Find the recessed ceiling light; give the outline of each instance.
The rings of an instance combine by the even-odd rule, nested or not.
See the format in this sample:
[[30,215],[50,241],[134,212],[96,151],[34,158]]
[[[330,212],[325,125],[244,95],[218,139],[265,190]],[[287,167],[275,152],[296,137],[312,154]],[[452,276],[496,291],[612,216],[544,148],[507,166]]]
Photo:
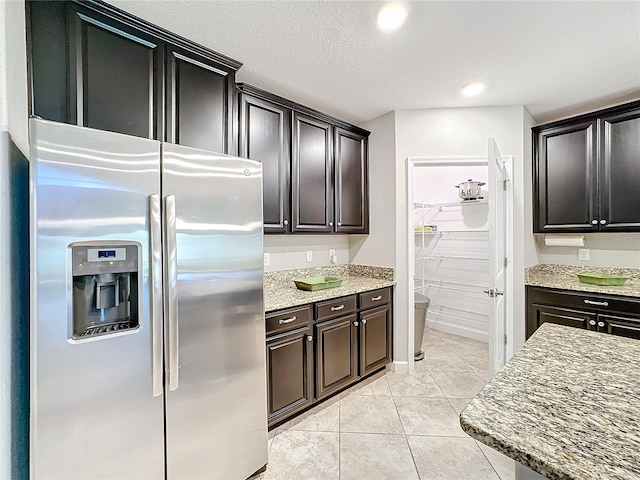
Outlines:
[[477,80],[468,83],[463,86],[461,90],[463,95],[469,97],[474,96],[480,93],[485,90],[486,86],[485,82],[481,80]]
[[401,3],[391,2],[385,4],[379,11],[377,18],[378,27],[382,30],[388,32],[398,29],[404,22],[408,14],[406,6]]

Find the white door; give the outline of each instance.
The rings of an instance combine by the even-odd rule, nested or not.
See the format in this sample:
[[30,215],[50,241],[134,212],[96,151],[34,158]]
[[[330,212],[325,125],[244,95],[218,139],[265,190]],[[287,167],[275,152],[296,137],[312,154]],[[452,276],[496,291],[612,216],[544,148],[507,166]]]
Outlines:
[[489,335],[490,377],[492,377],[501,369],[505,362],[506,338],[505,334],[506,320],[506,304],[505,299],[507,262],[506,251],[506,228],[507,224],[506,191],[508,179],[508,172],[503,159],[493,138],[489,138],[488,145],[489,181],[490,203],[489,207],[490,277],[488,294],[491,298],[491,306],[489,324]]

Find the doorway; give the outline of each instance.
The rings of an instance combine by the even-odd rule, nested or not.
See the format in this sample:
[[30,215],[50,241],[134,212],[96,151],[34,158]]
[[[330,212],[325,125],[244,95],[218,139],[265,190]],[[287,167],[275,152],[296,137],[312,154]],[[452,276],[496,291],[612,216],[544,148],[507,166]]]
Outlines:
[[[408,157],[407,197],[408,217],[407,247],[408,251],[407,282],[409,286],[409,345],[414,349],[414,292],[430,298],[430,304],[427,312],[426,331],[438,331],[487,343],[490,351],[488,369],[490,378],[500,369],[511,350],[512,312],[512,271],[513,241],[511,235],[513,220],[512,209],[513,203],[512,186],[510,181],[513,164],[513,157],[500,155],[491,138],[489,156],[465,157]],[[471,180],[481,189],[478,195],[468,195],[464,200],[456,187]],[[408,370],[413,371],[413,355],[409,355]]]

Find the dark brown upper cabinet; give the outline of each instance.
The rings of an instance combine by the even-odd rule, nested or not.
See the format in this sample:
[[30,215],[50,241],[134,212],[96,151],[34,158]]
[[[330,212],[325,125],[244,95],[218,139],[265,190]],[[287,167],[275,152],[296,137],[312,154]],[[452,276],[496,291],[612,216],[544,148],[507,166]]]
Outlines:
[[335,231],[341,233],[368,233],[368,176],[367,172],[368,160],[367,136],[341,128],[336,127],[334,136],[335,180]]
[[291,177],[292,205],[292,232],[305,232],[324,233],[333,231],[333,203],[332,160],[332,126],[328,123],[294,111],[293,116],[292,139],[292,173]]
[[261,161],[263,168],[265,233],[368,233],[369,223],[368,200],[368,138],[369,132],[250,85],[239,83],[240,108],[239,147],[240,155]]
[[237,151],[235,121],[235,75],[240,63],[158,27],[99,0],[49,1],[27,1],[28,55],[31,113],[47,119],[176,143],[234,155]]
[[243,92],[240,96],[240,143],[239,148],[241,156],[257,160],[262,163],[263,178],[263,203],[264,229],[265,233],[285,233],[290,231],[290,166],[291,110],[286,107],[252,96]]
[[156,39],[123,24],[119,24],[102,15],[75,5],[70,5],[67,17],[70,73],[69,78],[69,122],[82,126],[149,138],[158,138],[159,117],[161,109],[161,75],[164,45]]
[[640,231],[640,190],[637,186],[637,180],[640,176],[640,163],[638,155],[640,148],[640,101],[534,128],[534,233],[563,232],[570,233],[612,231],[623,232]]
[[169,142],[217,152],[231,153],[235,151],[232,120],[233,120],[234,83],[229,80],[234,78],[234,71],[204,57],[173,46],[167,46],[167,86],[167,138]]

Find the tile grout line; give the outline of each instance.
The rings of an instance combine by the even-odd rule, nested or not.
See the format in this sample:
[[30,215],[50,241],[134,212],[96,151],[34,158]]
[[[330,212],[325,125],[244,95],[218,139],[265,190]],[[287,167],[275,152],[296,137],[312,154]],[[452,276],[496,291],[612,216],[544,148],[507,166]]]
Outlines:
[[407,436],[403,422],[401,417],[396,403],[396,399],[389,385],[388,385],[391,393],[391,397],[399,419],[403,434],[404,439],[412,459],[412,460],[416,474],[419,480],[421,480],[421,476],[416,463],[415,457]]

